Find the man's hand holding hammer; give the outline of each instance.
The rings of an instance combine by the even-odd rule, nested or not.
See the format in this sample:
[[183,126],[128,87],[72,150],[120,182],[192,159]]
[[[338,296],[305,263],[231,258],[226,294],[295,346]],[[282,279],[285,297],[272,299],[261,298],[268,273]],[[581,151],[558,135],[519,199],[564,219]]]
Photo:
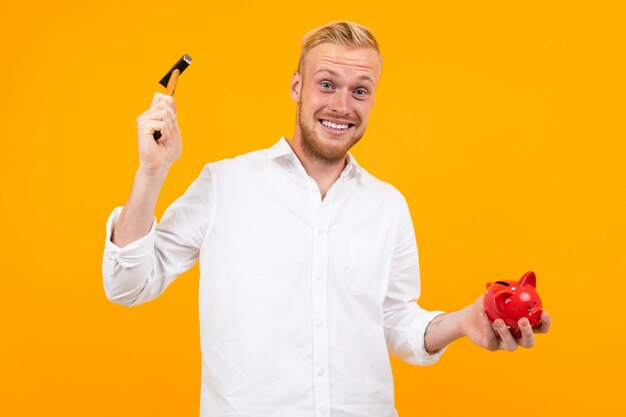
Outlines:
[[[182,142],[179,127],[177,121],[174,97],[156,92],[154,95],[151,106],[137,118],[139,154],[140,160],[140,168],[151,173],[167,168],[172,164],[180,157],[182,150]],[[161,131],[161,136],[158,141],[154,140],[154,132]]]
[[[154,212],[160,190],[171,165],[180,157],[182,150],[182,141],[177,119],[174,97],[156,92],[154,95],[151,106],[137,118],[139,159],[139,165],[128,200],[119,217],[112,234],[112,242],[118,246],[123,247],[145,236],[150,230],[152,224]],[[156,131],[162,132],[158,141],[153,138]]]
[[192,62],[190,55],[184,54],[165,75],[158,83],[167,88],[167,94],[155,93],[150,108],[141,114],[137,119],[139,156],[140,162],[128,200],[118,218],[111,237],[112,242],[118,246],[123,247],[145,236],[150,230],[152,224],[154,211],[160,190],[171,165],[180,157],[182,150],[182,142],[176,114],[176,108],[173,96],[179,76]]

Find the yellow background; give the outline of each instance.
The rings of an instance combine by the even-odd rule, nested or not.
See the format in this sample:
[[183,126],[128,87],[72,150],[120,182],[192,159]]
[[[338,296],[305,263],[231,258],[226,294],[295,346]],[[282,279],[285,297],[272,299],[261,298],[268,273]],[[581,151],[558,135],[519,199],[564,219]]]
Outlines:
[[623,411],[624,336],[623,315],[626,138],[624,124],[626,15],[622,1],[516,1],[400,2],[332,1],[296,2],[112,1],[18,2],[3,5],[1,14],[0,181],[2,236],[0,256],[0,416],[198,416],[200,388],[200,357],[197,310],[198,267],[180,277],[157,301],[128,310],[105,299],[100,271],[105,221],[112,208],[125,203],[137,164],[135,118],[148,107],[160,77],[185,52],[195,61],[182,76],[176,95],[184,146],[183,155],[170,172],[157,206],[157,216],[186,189],[205,163],[270,146],[282,135],[292,134],[295,108],[288,95],[289,82],[299,55],[299,38],[313,27],[340,18],[368,24],[380,37],[385,65],[370,128],[352,153],[370,172],[400,189],[409,201],[419,245],[423,279],[421,304],[428,309],[455,310],[475,300],[489,280],[518,278],[529,269],[537,272],[539,292],[554,321],[552,333],[537,338],[535,349],[487,353],[463,340],[454,343],[434,367],[415,367],[393,360],[399,416],[613,416]]

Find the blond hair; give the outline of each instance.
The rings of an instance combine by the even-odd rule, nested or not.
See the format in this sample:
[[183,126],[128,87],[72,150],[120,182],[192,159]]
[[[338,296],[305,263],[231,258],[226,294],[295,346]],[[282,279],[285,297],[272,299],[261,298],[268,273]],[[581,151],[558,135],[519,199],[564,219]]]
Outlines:
[[305,56],[314,47],[324,43],[333,43],[350,49],[357,48],[372,48],[376,50],[382,63],[382,58],[378,41],[373,32],[365,26],[353,22],[343,21],[334,21],[316,28],[304,35],[301,41],[301,53],[298,65],[298,72],[302,69]]

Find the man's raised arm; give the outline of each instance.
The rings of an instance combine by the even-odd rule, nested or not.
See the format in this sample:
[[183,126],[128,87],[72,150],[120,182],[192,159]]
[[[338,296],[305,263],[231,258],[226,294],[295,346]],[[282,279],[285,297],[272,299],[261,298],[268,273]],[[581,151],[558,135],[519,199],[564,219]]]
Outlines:
[[[117,221],[110,240],[119,247],[123,247],[145,236],[150,230],[153,220],[154,212],[159,193],[170,167],[180,156],[182,149],[182,141],[176,117],[175,103],[173,97],[159,93],[155,93],[150,108],[140,115],[137,119],[139,156],[140,162],[128,200]],[[156,142],[153,137],[154,131],[161,131],[162,137]]]
[[[140,162],[126,206],[116,208],[107,220],[105,246],[102,269],[106,296],[113,302],[127,306],[141,304],[159,296],[176,277],[193,266],[197,260],[208,220],[208,206],[210,199],[211,169],[208,164],[200,175],[181,197],[169,206],[157,226],[154,211],[159,193],[170,167],[180,157],[182,145],[173,98],[156,92],[151,107],[137,118],[139,155]],[[157,142],[152,136],[155,131],[161,131],[161,137]]]

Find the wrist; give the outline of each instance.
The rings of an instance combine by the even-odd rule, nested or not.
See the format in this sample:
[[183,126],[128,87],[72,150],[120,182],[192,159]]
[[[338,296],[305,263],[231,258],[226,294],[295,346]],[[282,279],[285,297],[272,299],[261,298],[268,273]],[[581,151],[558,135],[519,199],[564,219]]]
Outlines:
[[144,165],[140,163],[135,176],[150,179],[164,179],[169,171],[170,165],[168,165],[156,168],[149,167]]
[[473,308],[472,304],[462,309],[457,311],[458,314],[456,326],[457,337],[460,338],[468,336],[468,330],[467,326],[468,320],[471,320],[472,308]]

